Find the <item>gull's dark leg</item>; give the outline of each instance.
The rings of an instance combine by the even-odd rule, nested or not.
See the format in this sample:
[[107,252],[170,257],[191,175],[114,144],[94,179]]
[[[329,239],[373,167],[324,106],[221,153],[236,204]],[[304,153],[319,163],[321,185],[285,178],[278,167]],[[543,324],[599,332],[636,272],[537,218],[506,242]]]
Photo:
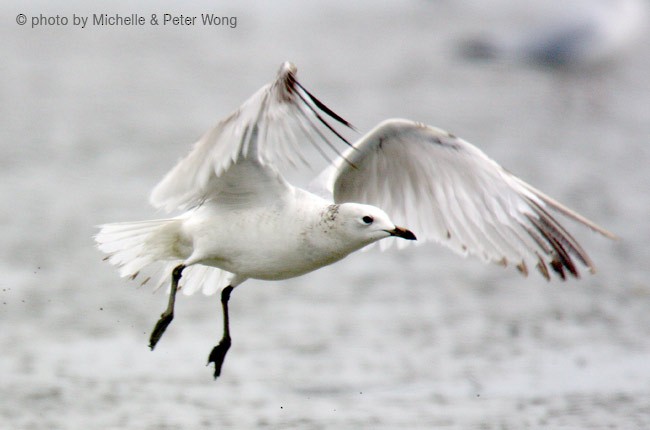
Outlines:
[[150,337],[150,342],[149,347],[153,350],[165,331],[167,327],[172,321],[176,294],[178,289],[178,283],[182,276],[182,272],[186,266],[182,264],[175,267],[172,272],[171,289],[169,295],[168,305],[166,309],[161,315],[160,319],[158,320]]
[[223,312],[223,335],[218,345],[213,348],[209,356],[208,365],[213,362],[215,366],[214,377],[215,381],[220,375],[222,366],[227,352],[231,345],[231,339],[229,329],[229,323],[228,302],[233,288],[232,286],[228,286],[222,290],[221,297],[221,301]]

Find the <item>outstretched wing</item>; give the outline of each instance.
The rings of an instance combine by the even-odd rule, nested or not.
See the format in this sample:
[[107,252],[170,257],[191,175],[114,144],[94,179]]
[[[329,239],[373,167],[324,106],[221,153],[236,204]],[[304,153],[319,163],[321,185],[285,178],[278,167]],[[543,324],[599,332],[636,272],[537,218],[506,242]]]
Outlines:
[[[195,206],[207,199],[229,196],[241,201],[247,194],[272,193],[285,185],[284,181],[273,165],[279,161],[287,161],[293,164],[305,159],[301,157],[306,145],[300,145],[302,139],[306,139],[322,152],[322,143],[330,144],[324,133],[328,130],[345,140],[327,121],[327,116],[351,128],[349,123],[328,108],[302,86],[296,79],[296,68],[292,63],[284,62],[275,80],[260,89],[233,113],[210,130],[195,144],[191,152],[176,165],[153,190],[150,199],[152,205],[171,211],[178,208],[183,209]],[[249,175],[256,169],[256,180],[243,183],[241,179]],[[246,174],[237,173],[239,164],[246,170]]]
[[386,120],[344,152],[343,158],[322,174],[329,179],[328,186],[336,202],[357,202],[375,205],[385,210],[397,224],[409,228],[421,239],[442,243],[458,253],[476,255],[484,260],[503,264],[514,263],[522,273],[527,274],[529,263],[535,264],[544,277],[550,279],[548,266],[564,280],[567,270],[572,276],[579,277],[574,259],[593,271],[593,263],[578,243],[547,210],[552,209],[610,238],[614,236],[585,218],[558,203],[506,171],[473,145],[442,130],[407,120]]

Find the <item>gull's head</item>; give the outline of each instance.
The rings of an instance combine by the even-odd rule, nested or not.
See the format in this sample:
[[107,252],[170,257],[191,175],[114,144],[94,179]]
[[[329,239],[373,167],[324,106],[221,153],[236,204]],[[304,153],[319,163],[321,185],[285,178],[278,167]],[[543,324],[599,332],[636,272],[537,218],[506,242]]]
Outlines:
[[343,204],[331,206],[332,215],[336,218],[335,221],[340,226],[341,230],[348,240],[358,243],[359,246],[364,246],[384,238],[392,236],[399,237],[408,240],[416,240],[415,236],[410,230],[395,225],[384,211],[374,206],[355,203],[343,203]]

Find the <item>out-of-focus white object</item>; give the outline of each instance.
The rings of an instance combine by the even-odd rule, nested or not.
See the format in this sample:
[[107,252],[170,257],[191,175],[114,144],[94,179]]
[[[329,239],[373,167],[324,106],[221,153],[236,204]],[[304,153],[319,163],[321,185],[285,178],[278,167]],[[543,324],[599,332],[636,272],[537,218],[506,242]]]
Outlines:
[[[471,39],[463,44],[462,51],[468,57],[478,59],[489,59],[518,62],[525,62],[552,67],[569,67],[598,64],[612,59],[625,51],[642,33],[648,22],[647,6],[644,0],[571,0],[556,4],[554,8],[548,5],[544,16],[528,28],[515,31],[504,29],[498,30],[484,37]],[[535,13],[536,9],[532,4],[529,13]]]

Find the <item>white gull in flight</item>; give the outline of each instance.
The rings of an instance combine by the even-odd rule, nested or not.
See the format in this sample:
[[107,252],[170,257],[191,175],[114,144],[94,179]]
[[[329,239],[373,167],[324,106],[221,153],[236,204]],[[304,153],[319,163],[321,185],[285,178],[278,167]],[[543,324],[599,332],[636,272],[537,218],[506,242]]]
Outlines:
[[568,274],[578,278],[580,265],[593,272],[595,266],[580,245],[551,214],[553,210],[609,238],[614,236],[506,171],[476,147],[445,131],[406,119],[385,120],[348,148],[318,178],[330,193],[329,200],[287,183],[278,167],[282,161],[299,162],[303,148],[311,143],[324,151],[335,148],[325,134],[347,142],[331,123],[350,124],[323,104],[297,81],[295,65],[285,62],[274,81],[260,89],[238,109],[206,133],[153,190],[149,201],[156,207],[184,213],[165,219],[102,225],[95,238],[100,250],[107,254],[106,260],[119,267],[121,276],[143,277],[143,284],[151,279],[143,274],[150,266],[163,266],[158,288],[171,276],[169,303],[150,336],[152,350],[172,320],[177,289],[189,294],[202,290],[206,295],[220,291],[223,314],[223,337],[210,353],[208,363],[215,364],[214,377],[218,378],[230,341],[228,303],[232,290],[247,279],[280,280],[299,276],[335,262],[372,243],[391,237],[440,243],[461,254],[479,256],[483,261],[515,266],[525,276],[532,265],[548,280],[553,273],[563,280]]

